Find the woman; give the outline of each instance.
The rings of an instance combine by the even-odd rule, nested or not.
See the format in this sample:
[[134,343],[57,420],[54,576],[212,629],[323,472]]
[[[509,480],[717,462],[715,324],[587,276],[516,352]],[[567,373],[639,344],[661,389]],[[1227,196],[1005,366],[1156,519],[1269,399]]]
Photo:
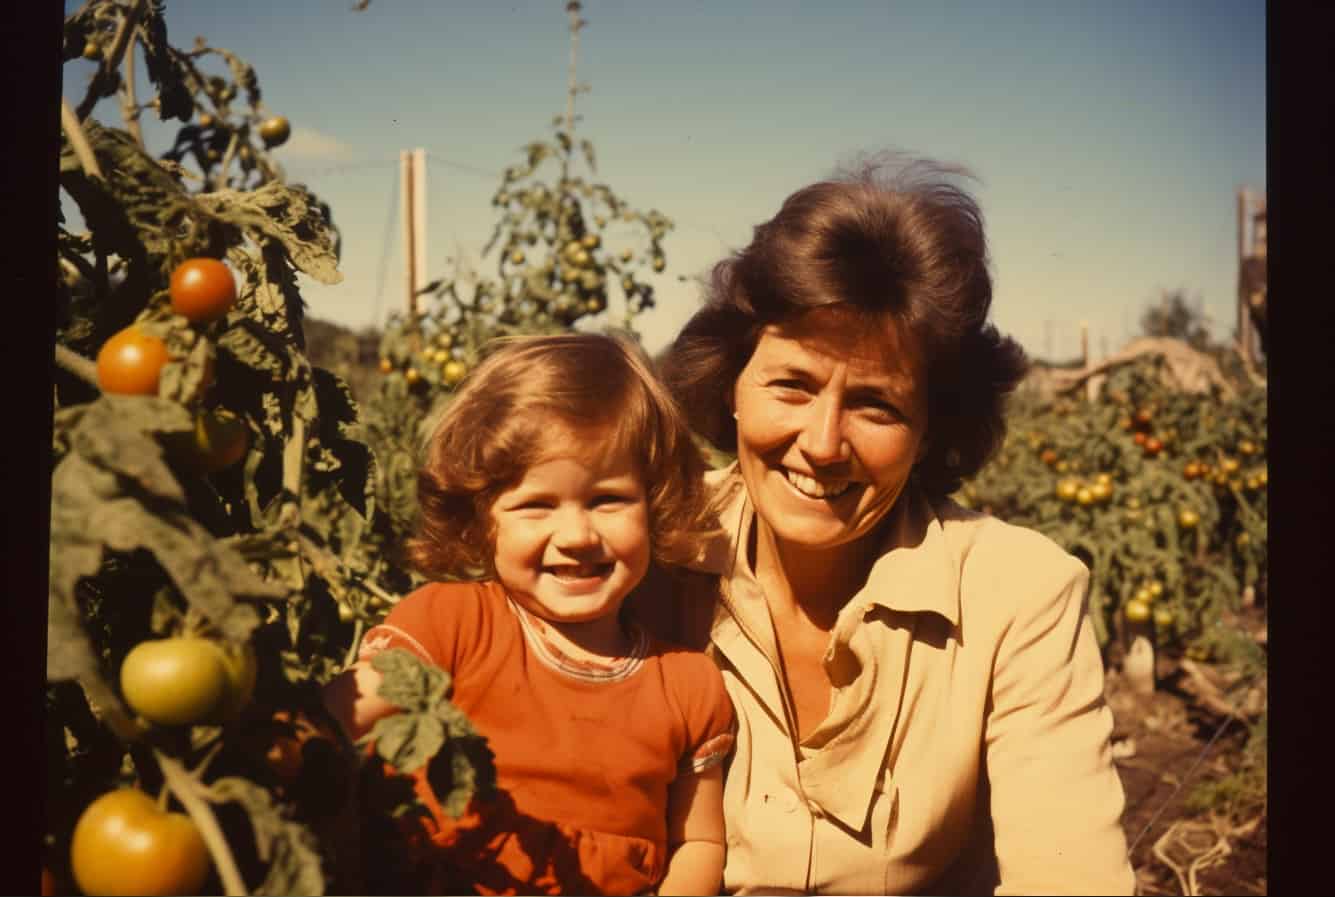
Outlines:
[[718,597],[675,623],[679,635],[709,646],[737,709],[739,730],[724,789],[728,847],[723,887],[729,892],[1132,894],[1135,882],[1119,820],[1125,797],[1110,755],[1111,714],[1103,700],[1103,667],[1085,605],[1089,570],[1045,536],[954,505],[947,497],[988,460],[1004,436],[1003,404],[1027,367],[1022,349],[986,322],[992,291],[981,215],[973,199],[951,182],[963,170],[915,162],[873,165],[796,192],[745,248],[714,268],[707,304],[689,321],[662,360],[663,375],[698,432],[737,461],[712,475],[728,538],[706,550],[701,567],[719,580]]

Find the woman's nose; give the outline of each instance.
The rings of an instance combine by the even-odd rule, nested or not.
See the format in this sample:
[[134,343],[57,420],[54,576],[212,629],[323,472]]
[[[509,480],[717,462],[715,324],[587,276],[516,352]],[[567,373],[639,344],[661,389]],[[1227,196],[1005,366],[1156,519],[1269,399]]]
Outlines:
[[832,464],[849,458],[849,448],[842,431],[842,404],[837,394],[829,389],[820,393],[806,408],[806,416],[798,438],[798,448],[815,464]]

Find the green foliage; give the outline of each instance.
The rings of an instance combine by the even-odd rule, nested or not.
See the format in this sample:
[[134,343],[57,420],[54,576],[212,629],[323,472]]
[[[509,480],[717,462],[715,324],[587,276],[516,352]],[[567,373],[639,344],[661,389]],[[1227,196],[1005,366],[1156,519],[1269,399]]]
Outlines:
[[465,715],[447,699],[451,679],[445,671],[426,665],[411,653],[401,649],[389,649],[377,655],[371,663],[383,676],[378,695],[401,709],[398,713],[380,719],[360,743],[373,744],[378,755],[390,765],[403,772],[413,772],[430,763],[429,776],[442,807],[456,817],[463,813],[475,794],[485,795],[495,788],[495,773],[491,752]]
[[[323,893],[331,848],[317,832],[329,795],[288,789],[263,774],[266,744],[252,745],[253,730],[282,714],[318,713],[318,687],[344,666],[364,624],[395,602],[404,579],[380,553],[372,534],[385,523],[375,497],[375,457],[354,432],[359,412],[344,382],[311,364],[305,353],[298,271],[326,284],[338,283],[338,236],[327,207],[303,187],[287,183],[254,126],[266,117],[254,69],[227,51],[202,44],[185,53],[169,45],[162,4],[91,0],[66,20],[65,57],[77,58],[90,41],[105,51],[87,98],[64,121],[59,184],[88,225],[85,234],[59,227],[58,330],[48,637],[48,741],[55,760],[48,784],[48,865],[62,869],[75,820],[93,796],[122,783],[156,792],[170,763],[191,770],[168,785],[177,797],[216,816],[230,848],[212,857],[224,887],[260,893]],[[260,685],[239,719],[220,726],[163,727],[135,717],[118,695],[118,671],[125,654],[145,639],[185,633],[254,648]],[[168,356],[155,396],[102,395],[91,360],[108,338],[129,324],[164,343]],[[173,312],[167,292],[171,273],[184,259],[202,256],[226,260],[237,281],[237,302],[222,319],[198,325]],[[211,473],[193,457],[196,420],[217,410],[234,414],[249,434],[243,459]],[[137,116],[148,108],[183,122],[172,149],[155,158],[138,135]],[[142,49],[156,97],[141,107],[118,72]],[[102,95],[120,95],[125,130],[92,119],[93,104]],[[208,74],[201,67],[208,58],[223,60],[225,74]]]
[[997,457],[956,496],[965,504],[989,510],[1009,521],[1039,530],[1082,558],[1092,568],[1091,612],[1101,644],[1124,629],[1127,603],[1138,599],[1163,612],[1155,633],[1162,644],[1240,663],[1247,658],[1239,647],[1219,638],[1215,623],[1241,608],[1246,588],[1263,604],[1266,590],[1266,403],[1264,390],[1243,383],[1235,396],[1189,394],[1165,386],[1164,360],[1147,354],[1110,372],[1098,399],[1047,398],[1030,391],[1019,392],[1012,402],[1007,439]]
[[1219,778],[1204,781],[1194,786],[1186,798],[1186,807],[1196,811],[1211,811],[1221,813],[1232,819],[1245,819],[1265,810],[1267,793],[1268,713],[1262,712],[1257,720],[1249,727],[1239,763],[1235,770]]

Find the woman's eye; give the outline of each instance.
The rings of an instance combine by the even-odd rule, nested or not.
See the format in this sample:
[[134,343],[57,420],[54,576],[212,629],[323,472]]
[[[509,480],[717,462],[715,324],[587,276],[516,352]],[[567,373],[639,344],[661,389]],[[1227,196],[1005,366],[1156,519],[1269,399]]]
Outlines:
[[781,395],[803,395],[809,392],[805,383],[801,381],[792,379],[774,380],[768,385]]
[[865,412],[872,416],[881,417],[888,419],[897,419],[899,415],[897,409],[893,406],[884,402],[872,400],[863,403],[862,408]]
[[594,507],[613,507],[623,505],[631,501],[627,496],[612,494],[603,494],[595,497],[590,504]]

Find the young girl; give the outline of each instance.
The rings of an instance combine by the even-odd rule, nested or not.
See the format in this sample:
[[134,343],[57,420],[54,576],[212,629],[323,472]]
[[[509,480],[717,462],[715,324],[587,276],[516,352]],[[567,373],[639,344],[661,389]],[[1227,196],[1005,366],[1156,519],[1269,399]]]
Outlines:
[[404,598],[363,640],[358,662],[329,686],[329,703],[355,738],[396,708],[376,694],[380,676],[369,660],[388,647],[404,648],[452,674],[451,700],[467,714],[494,752],[500,799],[479,805],[458,822],[441,813],[424,775],[416,776],[416,790],[432,811],[431,840],[478,893],[718,893],[723,866],[722,763],[733,744],[733,712],[718,669],[707,656],[657,640],[620,611],[655,563],[661,569],[692,561],[701,535],[714,527],[702,481],[703,462],[677,408],[635,349],[617,338],[586,333],[509,339],[469,375],[434,431],[419,479],[420,526],[409,551],[414,564],[432,580],[467,575],[471,582],[433,582]]

